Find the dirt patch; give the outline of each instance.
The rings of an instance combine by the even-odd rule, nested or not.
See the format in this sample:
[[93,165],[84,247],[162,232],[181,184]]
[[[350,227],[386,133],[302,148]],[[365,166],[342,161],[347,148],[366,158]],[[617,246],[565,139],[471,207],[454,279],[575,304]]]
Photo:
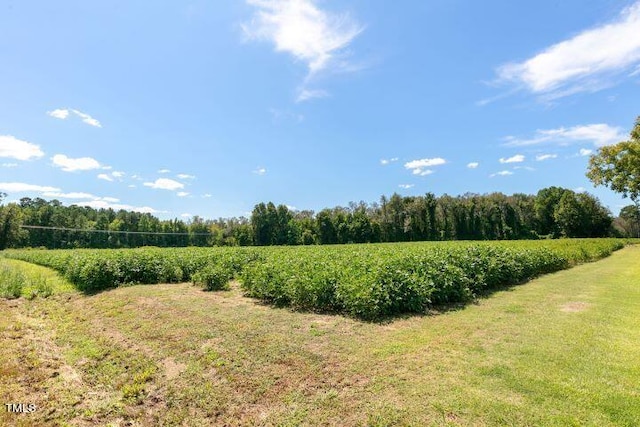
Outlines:
[[564,312],[580,312],[586,310],[590,305],[590,304],[583,302],[570,302],[561,306],[560,310]]
[[164,368],[164,373],[167,380],[172,380],[179,376],[183,372],[185,371],[187,367],[185,364],[177,362],[172,358],[168,357],[162,361],[162,365]]

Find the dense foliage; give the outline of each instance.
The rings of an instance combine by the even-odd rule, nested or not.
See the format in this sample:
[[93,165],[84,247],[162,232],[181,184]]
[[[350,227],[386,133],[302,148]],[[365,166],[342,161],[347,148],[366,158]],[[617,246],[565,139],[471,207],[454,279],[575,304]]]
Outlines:
[[[64,206],[58,201],[24,198],[17,203],[0,206],[0,249],[23,247],[69,248],[123,248],[145,246],[171,247],[192,246],[241,246],[296,245],[451,240],[491,240],[530,239],[542,237],[601,237],[613,234],[611,214],[591,195],[557,187],[550,187],[539,191],[537,195],[516,194],[509,196],[499,193],[484,195],[471,194],[455,197],[445,195],[438,197],[430,193],[423,196],[383,196],[378,204],[352,203],[347,207],[324,209],[317,213],[310,211],[293,211],[283,205],[261,203],[255,206],[250,219],[240,218],[210,220],[194,217],[188,223],[177,219],[160,220],[151,214],[76,206]],[[57,229],[26,228],[21,227],[53,227]]]
[[423,312],[432,305],[465,302],[486,291],[496,287],[522,282],[538,275],[563,269],[573,264],[600,258],[623,246],[623,241],[615,239],[555,240],[507,242],[448,242],[296,247],[246,248],[152,248],[101,250],[82,249],[74,250],[20,250],[4,251],[5,256],[51,267],[59,271],[80,289],[87,292],[93,292],[125,284],[192,281],[209,290],[224,289],[232,278],[238,279],[247,295],[278,305],[290,306],[297,309],[341,312],[365,319],[373,319],[404,312]]
[[587,176],[595,185],[604,185],[621,194],[625,197],[629,197],[636,205],[640,204],[640,116],[636,120],[634,128],[630,133],[630,139],[617,144],[604,146],[598,149],[597,153],[590,157]]

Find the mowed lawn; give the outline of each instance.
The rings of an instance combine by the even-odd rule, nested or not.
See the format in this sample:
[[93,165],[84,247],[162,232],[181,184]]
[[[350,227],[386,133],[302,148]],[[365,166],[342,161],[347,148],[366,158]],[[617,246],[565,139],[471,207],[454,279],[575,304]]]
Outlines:
[[[242,296],[237,286],[226,292],[204,292],[190,284],[130,286],[86,297],[58,281],[56,294],[46,299],[0,301],[0,403],[37,404],[35,412],[18,414],[0,410],[0,425],[296,425],[397,425],[640,426],[640,247],[632,245],[603,260],[563,271],[499,292],[463,308],[422,316],[411,316],[382,323],[368,323],[336,315],[304,314],[273,308]],[[18,261],[2,261],[33,274],[56,276],[52,271]]]

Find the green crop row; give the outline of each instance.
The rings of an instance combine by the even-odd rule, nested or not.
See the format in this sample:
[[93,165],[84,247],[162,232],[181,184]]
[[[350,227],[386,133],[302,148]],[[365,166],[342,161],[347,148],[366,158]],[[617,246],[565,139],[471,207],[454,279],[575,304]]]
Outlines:
[[215,267],[229,278],[233,277],[248,263],[257,258],[257,251],[247,248],[238,248],[230,250],[223,248],[162,248],[148,247],[135,249],[117,249],[35,250],[27,250],[5,251],[5,256],[49,267],[58,271],[81,291],[93,292],[128,284],[174,283],[188,281],[201,277],[203,286],[208,287],[206,272]]
[[272,303],[304,310],[341,312],[365,319],[373,319],[405,312],[424,312],[429,306],[465,302],[497,287],[519,283],[539,275],[560,270],[575,264],[599,259],[624,246],[624,241],[613,239],[568,239],[564,240],[491,242],[439,242],[297,247],[229,248],[150,248],[107,250],[35,250],[5,251],[3,255],[47,266],[59,271],[82,291],[93,292],[129,283],[164,283],[192,281],[210,290],[225,289],[232,277],[239,280],[246,295]]

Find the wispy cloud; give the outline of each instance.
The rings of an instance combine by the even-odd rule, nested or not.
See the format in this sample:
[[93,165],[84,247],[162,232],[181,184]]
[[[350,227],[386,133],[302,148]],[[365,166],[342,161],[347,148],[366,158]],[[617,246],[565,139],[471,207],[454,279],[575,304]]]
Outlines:
[[471,162],[467,164],[467,168],[474,169],[476,169],[479,165],[479,163],[477,162]]
[[178,192],[177,195],[179,197],[185,197],[189,195],[191,193],[182,191],[180,192]]
[[303,114],[292,112],[294,111],[271,108],[267,110],[271,115],[274,122],[281,122],[288,121],[292,120],[296,122],[301,123],[305,118]]
[[312,90],[303,88],[298,91],[298,95],[295,102],[302,102],[313,99],[319,99],[328,97],[331,95],[327,91],[323,90]]
[[182,213],[180,216],[183,218],[190,218],[194,216],[190,213]]
[[286,52],[308,67],[308,75],[298,93],[298,102],[327,95],[325,91],[308,89],[308,84],[313,77],[321,72],[345,72],[355,68],[348,62],[346,49],[359,34],[363,31],[363,27],[346,13],[336,14],[320,9],[314,0],[246,0],[248,4],[256,9],[251,21],[242,25],[243,33],[251,40],[265,40],[274,44],[276,52]]
[[2,163],[0,166],[6,168],[13,168],[18,166],[18,164],[16,163]]
[[69,116],[69,110],[67,109],[55,109],[55,110],[47,112],[48,115],[55,118],[64,120],[65,119]]
[[0,135],[0,157],[9,158],[26,161],[42,157],[44,153],[38,145],[18,139],[10,135]]
[[113,171],[112,174],[115,178],[121,178],[125,176],[125,173],[120,171]]
[[196,177],[197,176],[193,175],[181,173],[176,175],[179,179],[195,179]]
[[541,155],[536,155],[536,161],[543,161],[557,158],[557,154],[539,154]]
[[73,109],[71,111],[81,118],[84,123],[89,125],[95,127],[101,128],[102,126],[100,122],[99,121],[88,114],[82,112],[78,110]]
[[163,168],[165,169],[161,169],[157,171],[157,173],[164,174],[170,173],[172,171],[169,169]]
[[142,185],[155,189],[159,189],[173,191],[184,188],[184,184],[171,179],[164,178],[160,178],[153,182],[146,182]]
[[98,174],[97,177],[99,179],[107,181],[112,182],[114,181],[113,177],[105,173],[100,173],[102,174]]
[[396,162],[400,159],[397,157],[392,157],[394,158],[386,159],[382,159],[380,160],[380,164],[384,166],[394,162]]
[[116,203],[120,201],[118,198],[110,197],[104,197],[96,196],[92,194],[83,192],[71,192],[67,193],[59,192],[45,192],[42,196],[46,197],[58,199],[63,198],[61,199],[83,200],[87,199],[93,201],[103,201],[111,203]]
[[499,81],[512,83],[548,100],[555,99],[581,92],[594,92],[613,85],[621,78],[640,63],[640,1],[636,1],[633,5],[623,10],[615,20],[584,31],[570,38],[548,47],[538,54],[522,62],[513,62],[500,66],[497,71]]
[[585,149],[583,148],[579,150],[579,155],[582,156],[588,156],[592,154],[593,152],[593,150],[589,149]]
[[267,171],[266,168],[262,167],[260,167],[256,169],[251,172],[258,175],[265,175]]
[[596,146],[601,146],[613,144],[626,139],[625,135],[620,127],[615,127],[604,124],[591,124],[587,125],[581,125],[568,128],[562,127],[554,129],[544,130],[537,130],[533,137],[521,139],[511,136],[505,138],[505,146],[528,146],[544,144],[549,144],[568,145],[574,143],[581,143],[588,142],[592,143]]
[[96,160],[90,157],[72,158],[65,156],[67,155],[57,154],[51,158],[54,166],[60,168],[66,172],[71,172],[93,170],[103,168],[103,166]]
[[490,175],[490,177],[501,176],[507,176],[515,174],[511,171],[505,170],[498,172]]
[[164,212],[155,209],[151,207],[145,206],[142,207],[125,204],[118,203],[114,203],[107,200],[101,199],[103,200],[93,200],[85,202],[79,202],[78,204],[82,206],[87,206],[96,209],[112,209],[116,211],[121,210],[134,211],[134,212],[155,214]]
[[415,186],[413,185],[415,184],[401,184],[397,187],[404,189],[409,189]]
[[500,157],[499,162],[503,164],[516,163],[520,163],[524,161],[525,160],[525,156],[521,154],[518,154],[508,158],[501,158]]
[[40,192],[38,193],[47,192],[57,192],[62,191],[58,188],[49,186],[34,185],[32,184],[13,182],[2,182],[0,185],[0,191],[5,191],[10,193],[17,192]]
[[79,117],[84,123],[89,125],[95,127],[101,128],[102,126],[99,121],[88,114],[75,109],[56,109],[51,111],[47,112],[48,115],[55,118],[63,120],[67,119],[70,115],[72,113]]

